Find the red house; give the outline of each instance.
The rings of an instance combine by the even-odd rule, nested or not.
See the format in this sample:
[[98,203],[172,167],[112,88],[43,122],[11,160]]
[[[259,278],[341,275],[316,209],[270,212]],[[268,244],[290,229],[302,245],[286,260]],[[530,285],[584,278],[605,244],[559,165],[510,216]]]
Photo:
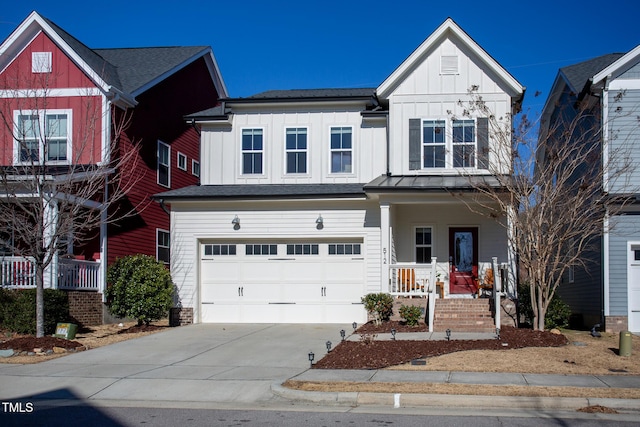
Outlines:
[[[106,267],[118,257],[134,253],[149,254],[169,264],[169,216],[164,206],[149,201],[152,194],[199,183],[200,170],[199,155],[199,133],[183,116],[217,106],[219,98],[227,97],[227,91],[211,48],[207,46],[91,49],[37,12],[32,12],[0,46],[0,115],[4,123],[0,128],[0,164],[6,176],[23,164],[46,164],[53,176],[73,170],[108,164],[117,156],[128,157],[136,167],[126,171],[134,183],[125,196],[104,215],[105,220],[91,238],[69,239],[58,252],[45,275],[45,287],[102,292],[105,286]],[[2,286],[34,286],[33,274],[29,274],[29,260],[14,251],[12,230],[2,230],[0,250],[0,278]],[[89,209],[99,205],[99,200],[84,201]],[[107,216],[124,215],[120,220],[106,221]],[[117,142],[117,151],[109,150],[113,141]],[[56,203],[51,203],[52,215],[56,216]],[[20,275],[18,269],[28,273]]]

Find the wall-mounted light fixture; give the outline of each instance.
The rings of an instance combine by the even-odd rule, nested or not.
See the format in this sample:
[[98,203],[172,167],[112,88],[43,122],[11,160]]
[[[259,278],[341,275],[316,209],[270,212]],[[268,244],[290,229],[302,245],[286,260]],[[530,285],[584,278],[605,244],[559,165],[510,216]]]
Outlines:
[[232,223],[235,230],[239,229],[240,227],[240,220],[238,216],[239,215],[235,215],[235,216],[231,222]]
[[323,227],[323,218],[321,214],[319,214],[319,215],[315,222],[316,222],[316,228],[318,229],[322,229]]

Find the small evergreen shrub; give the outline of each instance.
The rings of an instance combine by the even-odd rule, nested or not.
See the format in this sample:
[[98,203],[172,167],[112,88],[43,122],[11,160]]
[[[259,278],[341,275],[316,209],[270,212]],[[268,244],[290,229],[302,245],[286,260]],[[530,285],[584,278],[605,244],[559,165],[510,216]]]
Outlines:
[[111,313],[116,316],[136,319],[139,325],[146,324],[166,317],[172,304],[172,298],[174,287],[169,270],[160,262],[150,256],[138,254],[120,258],[108,268],[107,277],[108,286],[106,292],[107,305]]
[[[557,292],[556,292],[547,309],[545,319],[545,329],[561,328],[565,328],[569,326],[569,320],[572,313],[570,308],[560,297]],[[518,300],[519,312],[523,315],[525,320],[528,324],[533,325],[534,321],[533,310],[531,302],[530,291],[529,284],[524,284],[519,286],[518,293]]]
[[[0,324],[4,328],[17,333],[33,335],[36,333],[36,289],[17,290],[9,289],[0,289]],[[65,291],[50,289],[44,289],[44,335],[52,335],[55,331],[57,323],[62,322],[67,322],[69,319],[69,312],[68,297]]]
[[389,320],[393,313],[393,298],[388,293],[371,293],[361,298],[361,300],[367,312],[373,316],[376,323]]
[[411,305],[410,306],[402,305],[399,310],[399,313],[402,319],[405,320],[406,324],[410,326],[417,326],[422,316],[422,311],[420,307]]

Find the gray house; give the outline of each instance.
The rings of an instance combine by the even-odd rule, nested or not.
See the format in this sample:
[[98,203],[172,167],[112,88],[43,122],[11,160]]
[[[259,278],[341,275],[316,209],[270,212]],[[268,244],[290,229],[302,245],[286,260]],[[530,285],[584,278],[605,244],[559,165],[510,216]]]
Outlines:
[[[640,79],[640,45],[627,53],[609,54],[560,69],[544,108],[541,119],[541,138],[563,120],[570,120],[578,114],[579,109],[587,105],[591,115],[592,125],[601,130],[601,164],[609,165],[605,170],[614,170],[609,160],[624,147],[633,166],[616,180],[609,180],[605,171],[602,184],[603,191],[613,197],[622,195],[637,194],[636,199],[640,200],[640,166]],[[569,304],[575,316],[586,326],[604,322],[604,328],[610,332],[625,330],[640,332],[640,203],[629,203],[621,212],[603,216],[603,232],[586,262],[587,268],[571,270],[558,290],[562,299]],[[585,167],[592,167],[599,161],[595,161]]]

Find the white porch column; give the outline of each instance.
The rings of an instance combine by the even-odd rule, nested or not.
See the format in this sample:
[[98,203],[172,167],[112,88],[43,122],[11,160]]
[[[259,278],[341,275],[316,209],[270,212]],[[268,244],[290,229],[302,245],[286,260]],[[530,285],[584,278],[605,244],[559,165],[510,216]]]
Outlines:
[[[45,209],[43,217],[43,235],[45,247],[48,247],[55,252],[57,249],[50,244],[57,232],[56,228],[58,215],[58,205],[56,200],[52,198],[45,199]],[[57,280],[58,264],[58,259],[57,254],[54,254],[51,262],[44,271],[43,284],[44,288],[51,288],[56,289],[58,286]]]
[[515,244],[515,235],[516,231],[515,229],[516,225],[514,220],[516,213],[513,207],[510,207],[507,213],[507,219],[508,223],[507,228],[508,237],[507,242],[508,247],[507,250],[508,275],[507,280],[507,289],[501,291],[505,292],[507,297],[517,297],[517,258]]
[[105,292],[106,288],[107,262],[107,240],[108,234],[107,230],[108,214],[107,210],[109,205],[108,200],[109,196],[108,189],[108,175],[105,179],[103,203],[101,207],[100,238],[100,262],[98,276],[98,290],[102,295],[104,303],[106,301]]
[[390,236],[390,207],[388,203],[380,203],[380,218],[381,246],[381,292],[389,292],[389,266],[391,257]]

